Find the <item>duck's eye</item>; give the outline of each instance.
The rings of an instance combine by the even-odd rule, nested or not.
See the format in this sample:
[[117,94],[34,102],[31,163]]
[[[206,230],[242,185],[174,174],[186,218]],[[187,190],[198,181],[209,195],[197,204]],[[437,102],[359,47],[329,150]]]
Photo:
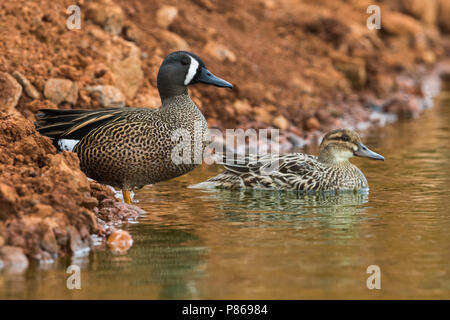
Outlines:
[[341,138],[341,140],[346,142],[350,141],[350,139],[347,135],[343,135]]
[[181,64],[184,65],[188,65],[189,63],[189,59],[187,57],[183,57],[181,60]]

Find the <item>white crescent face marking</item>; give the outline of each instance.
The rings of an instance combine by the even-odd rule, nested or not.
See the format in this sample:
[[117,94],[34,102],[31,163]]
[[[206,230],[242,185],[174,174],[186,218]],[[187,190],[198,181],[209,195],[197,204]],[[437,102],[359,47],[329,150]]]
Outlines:
[[197,70],[199,66],[199,64],[197,60],[190,56],[191,61],[188,72],[185,79],[184,84],[185,85],[187,86],[190,83],[197,72]]
[[75,146],[79,141],[80,140],[66,139],[61,139],[59,140],[58,141],[58,145],[62,151],[68,151],[72,152],[72,151]]

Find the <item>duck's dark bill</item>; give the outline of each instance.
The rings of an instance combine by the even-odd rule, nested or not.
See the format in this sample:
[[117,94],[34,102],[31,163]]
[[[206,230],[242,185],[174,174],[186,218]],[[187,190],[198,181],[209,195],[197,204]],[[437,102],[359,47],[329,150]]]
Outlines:
[[219,87],[231,88],[234,86],[228,82],[213,75],[209,70],[203,67],[202,67],[200,76],[197,80],[197,82],[213,85]]
[[364,157],[376,160],[380,160],[384,161],[384,157],[379,154],[376,153],[367,148],[364,144],[360,143],[359,146],[358,150],[354,152],[354,155],[357,156]]

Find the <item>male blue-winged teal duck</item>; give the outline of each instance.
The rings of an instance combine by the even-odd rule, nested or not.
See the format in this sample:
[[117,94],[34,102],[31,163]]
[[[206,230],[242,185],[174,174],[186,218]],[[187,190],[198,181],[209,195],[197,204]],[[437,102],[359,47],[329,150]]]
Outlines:
[[363,173],[354,165],[349,162],[349,158],[356,156],[377,160],[384,160],[384,157],[368,149],[361,141],[360,137],[355,131],[344,129],[337,129],[327,133],[321,142],[318,157],[300,153],[296,153],[280,155],[273,155],[267,154],[262,156],[250,155],[244,159],[243,163],[224,163],[225,172],[192,187],[215,187],[229,189],[242,189],[246,188],[259,189],[291,190],[308,191],[357,190],[368,188],[368,183]]
[[[114,108],[95,110],[64,110],[42,109],[37,115],[36,129],[42,134],[52,138],[57,148],[76,152],[80,160],[80,166],[87,176],[105,184],[121,188],[126,203],[131,203],[130,190],[176,177],[191,171],[198,165],[193,160],[198,152],[203,153],[203,149],[194,148],[194,137],[204,137],[208,129],[207,123],[203,115],[188,95],[188,85],[200,83],[221,87],[232,88],[231,84],[213,75],[197,55],[184,51],[176,51],[167,56],[160,67],[157,78],[157,85],[162,103],[161,109],[133,108]],[[190,163],[176,164],[171,158],[172,150],[179,141],[174,141],[172,135],[177,130],[187,130],[192,140],[193,154]]]

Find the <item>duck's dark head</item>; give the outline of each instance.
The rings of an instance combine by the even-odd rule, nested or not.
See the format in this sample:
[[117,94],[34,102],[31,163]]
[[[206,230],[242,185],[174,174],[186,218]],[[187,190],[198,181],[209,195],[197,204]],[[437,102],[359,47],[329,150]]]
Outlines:
[[338,129],[330,131],[326,134],[321,143],[319,153],[319,161],[326,163],[338,163],[344,161],[348,161],[348,159],[354,156],[365,157],[371,159],[384,161],[384,157],[368,149],[361,141],[360,137],[355,131],[347,129]]
[[203,61],[195,54],[185,51],[177,51],[168,55],[164,60],[159,70],[157,80],[158,88],[161,98],[166,98],[176,96],[182,94],[187,94],[187,86],[198,83],[202,83],[219,87],[232,88],[233,86],[228,82],[213,75],[206,67]]

